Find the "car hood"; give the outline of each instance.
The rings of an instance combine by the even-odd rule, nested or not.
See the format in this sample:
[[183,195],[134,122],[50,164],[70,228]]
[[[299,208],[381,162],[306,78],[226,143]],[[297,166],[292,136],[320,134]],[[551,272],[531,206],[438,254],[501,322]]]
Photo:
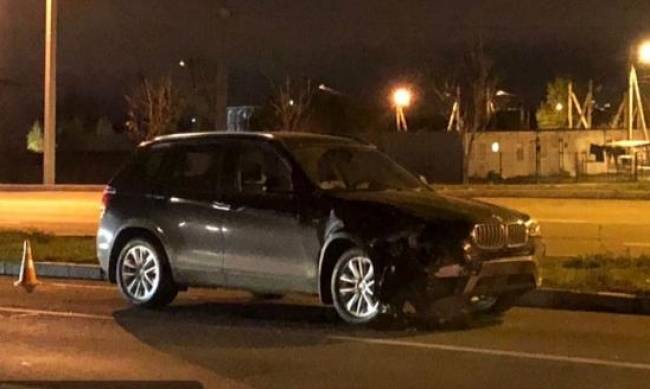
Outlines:
[[389,191],[363,192],[339,192],[331,194],[336,198],[347,202],[384,205],[405,213],[409,215],[426,221],[445,220],[466,221],[470,223],[505,222],[515,222],[519,220],[526,220],[530,217],[525,214],[509,209],[480,201],[464,199],[441,195],[431,191]]

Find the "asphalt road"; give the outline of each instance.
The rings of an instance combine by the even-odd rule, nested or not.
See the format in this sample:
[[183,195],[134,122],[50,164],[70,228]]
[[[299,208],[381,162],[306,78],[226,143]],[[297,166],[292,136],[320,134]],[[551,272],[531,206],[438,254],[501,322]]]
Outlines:
[[210,290],[193,290],[182,295],[173,306],[159,311],[143,311],[126,306],[114,288],[98,283],[46,282],[30,295],[11,286],[11,280],[0,277],[0,380],[65,380],[84,381],[90,388],[93,381],[119,380],[132,382],[132,387],[143,387],[137,381],[177,381],[170,387],[203,387],[312,388],[366,387],[379,388],[612,388],[645,388],[650,380],[650,317],[516,308],[501,319],[489,318],[476,319],[463,328],[428,330],[408,328],[385,330],[349,327],[338,321],[330,309],[317,306],[311,297],[294,296],[275,302],[254,301],[245,293]]
[[[540,221],[547,246],[547,254],[552,256],[575,255],[609,251],[613,252],[637,254],[650,252],[650,201],[619,200],[538,199],[524,198],[491,198],[482,200],[524,211],[532,215]],[[96,192],[0,192],[0,228],[31,228],[64,235],[95,235],[101,202],[101,194]]]

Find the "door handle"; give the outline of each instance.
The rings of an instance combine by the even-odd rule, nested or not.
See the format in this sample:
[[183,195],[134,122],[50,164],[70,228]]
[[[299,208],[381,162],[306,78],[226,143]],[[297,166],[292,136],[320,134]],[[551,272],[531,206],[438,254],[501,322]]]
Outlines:
[[218,210],[225,211],[230,211],[232,208],[232,206],[228,204],[221,202],[216,201],[212,202],[212,207]]

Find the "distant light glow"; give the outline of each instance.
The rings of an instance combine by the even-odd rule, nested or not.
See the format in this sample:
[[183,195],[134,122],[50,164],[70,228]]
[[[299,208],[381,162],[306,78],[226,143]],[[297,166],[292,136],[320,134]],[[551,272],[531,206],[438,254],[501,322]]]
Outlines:
[[294,100],[292,98],[291,101],[290,99],[288,103],[289,105],[290,106],[294,106],[295,104]]
[[412,97],[412,92],[405,88],[397,88],[393,93],[393,101],[396,106],[400,108],[408,107],[411,103]]
[[179,63],[178,63],[180,67],[186,67],[186,62],[184,60],[180,60]]
[[564,107],[562,103],[558,102],[555,106],[555,110],[559,112],[560,110],[561,112],[564,108]]
[[197,119],[196,117],[192,117],[191,120],[192,123],[195,124],[197,123]]
[[500,150],[500,146],[499,142],[493,142],[491,146],[491,149],[493,153],[498,153]]
[[638,57],[640,63],[645,64],[650,64],[650,41],[645,41],[639,46],[639,50]]

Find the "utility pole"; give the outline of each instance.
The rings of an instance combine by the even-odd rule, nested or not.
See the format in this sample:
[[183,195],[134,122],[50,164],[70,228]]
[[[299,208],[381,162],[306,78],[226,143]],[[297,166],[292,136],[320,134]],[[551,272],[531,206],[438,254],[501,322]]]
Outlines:
[[44,132],[43,155],[43,185],[54,185],[56,181],[56,63],[57,41],[57,4],[58,0],[46,0],[46,7],[45,49],[45,71],[44,94]]

